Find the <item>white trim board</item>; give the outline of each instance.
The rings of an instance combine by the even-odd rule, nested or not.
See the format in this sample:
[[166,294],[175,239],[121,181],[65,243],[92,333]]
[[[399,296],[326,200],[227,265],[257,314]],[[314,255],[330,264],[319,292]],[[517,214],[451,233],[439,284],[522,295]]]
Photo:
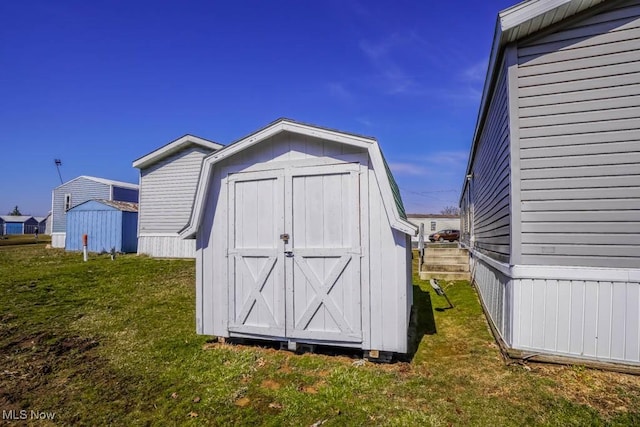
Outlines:
[[541,280],[569,280],[592,281],[623,282],[623,283],[636,282],[640,282],[640,269],[627,269],[600,267],[564,266],[538,265],[510,265],[496,261],[485,255],[475,251],[471,251],[472,256],[514,280],[526,279]]
[[213,151],[223,148],[223,145],[195,136],[187,134],[133,161],[132,165],[134,168],[143,169],[173,154],[190,145],[199,146],[208,150]]

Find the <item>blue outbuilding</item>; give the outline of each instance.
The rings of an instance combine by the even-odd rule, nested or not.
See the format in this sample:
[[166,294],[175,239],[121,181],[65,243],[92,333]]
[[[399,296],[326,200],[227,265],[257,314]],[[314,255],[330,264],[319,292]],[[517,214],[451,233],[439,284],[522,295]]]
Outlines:
[[33,234],[38,226],[37,220],[33,216],[10,215],[0,216],[0,235]]
[[77,251],[83,249],[83,235],[88,234],[88,251],[93,252],[110,252],[114,247],[117,252],[128,253],[136,253],[137,247],[138,203],[124,202],[101,199],[87,201],[76,206],[67,211],[66,236],[65,249],[69,251]]
[[87,201],[100,199],[127,202],[138,203],[139,191],[139,186],[135,184],[95,177],[83,175],[64,183],[53,189],[52,196],[51,226],[48,231],[51,235],[51,245],[55,248],[66,248],[65,240],[66,236],[67,213],[70,209]]

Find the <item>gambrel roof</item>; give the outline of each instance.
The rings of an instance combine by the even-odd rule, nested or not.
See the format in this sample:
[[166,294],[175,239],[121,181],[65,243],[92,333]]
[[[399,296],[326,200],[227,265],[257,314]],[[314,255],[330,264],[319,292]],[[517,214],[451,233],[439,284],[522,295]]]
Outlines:
[[348,133],[299,122],[285,118],[280,118],[261,129],[211,154],[204,159],[190,220],[181,233],[182,238],[193,238],[202,221],[205,204],[205,200],[215,164],[263,141],[283,132],[288,132],[366,149],[369,155],[382,196],[384,207],[390,222],[391,227],[407,234],[415,235],[418,229],[407,220],[399,189],[384,158],[375,138]]
[[142,169],[152,165],[174,154],[186,147],[191,145],[203,147],[208,150],[213,151],[221,149],[223,145],[217,143],[209,140],[192,135],[187,134],[133,161],[133,167],[140,169]]

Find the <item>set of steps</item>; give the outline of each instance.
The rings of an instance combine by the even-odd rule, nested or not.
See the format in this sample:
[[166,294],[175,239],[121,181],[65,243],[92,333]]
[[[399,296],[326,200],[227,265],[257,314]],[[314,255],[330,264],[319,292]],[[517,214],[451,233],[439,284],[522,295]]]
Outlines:
[[450,247],[435,245],[430,245],[425,248],[425,253],[423,262],[420,267],[419,275],[422,280],[428,280],[433,278],[443,280],[470,280],[469,261],[468,250],[455,247]]

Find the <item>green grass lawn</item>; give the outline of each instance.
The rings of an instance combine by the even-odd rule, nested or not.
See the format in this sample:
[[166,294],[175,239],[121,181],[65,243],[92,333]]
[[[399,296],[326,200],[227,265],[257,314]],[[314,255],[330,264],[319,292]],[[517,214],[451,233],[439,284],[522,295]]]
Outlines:
[[[81,256],[35,244],[0,249],[0,411],[20,410],[55,413],[54,425],[191,425],[313,425],[436,425],[640,425],[640,377],[574,367],[532,364],[505,363],[492,339],[473,288],[466,282],[447,283],[444,287],[456,308],[442,311],[436,309],[447,306],[444,299],[428,292],[429,284],[415,278],[415,298],[419,313],[417,331],[425,332],[411,361],[382,365],[361,362],[359,353],[333,350],[332,354],[295,354],[268,346],[222,344],[194,333],[194,262],[190,260],[162,260],[126,255],[112,261],[108,255],[94,256],[85,264]],[[27,420],[35,425],[48,425],[43,421]]]
[[0,247],[8,246],[25,245],[41,245],[43,246],[51,243],[51,235],[39,235],[36,240],[35,235],[31,234],[26,234],[24,235],[4,235],[0,236]]

